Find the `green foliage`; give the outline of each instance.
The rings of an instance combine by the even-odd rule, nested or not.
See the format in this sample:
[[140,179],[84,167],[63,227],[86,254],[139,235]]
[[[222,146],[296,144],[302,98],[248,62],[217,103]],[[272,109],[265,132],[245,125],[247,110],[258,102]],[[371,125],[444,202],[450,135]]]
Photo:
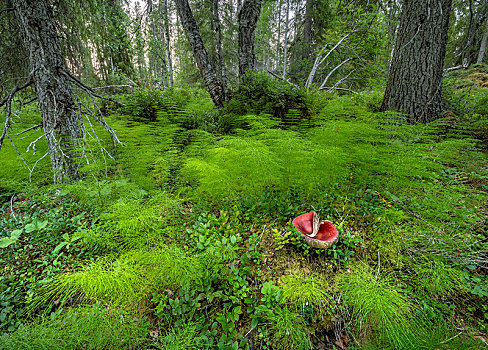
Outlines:
[[409,326],[409,317],[413,309],[413,305],[401,294],[391,278],[381,276],[366,265],[359,265],[352,269],[352,274],[342,274],[337,277],[338,288],[342,290],[347,298],[346,301],[353,309],[352,316],[357,323],[359,330],[369,333],[374,332],[381,341],[397,349],[406,349],[411,348],[412,344],[410,338],[412,335]]
[[158,288],[186,284],[198,277],[198,264],[194,258],[190,257],[177,247],[168,246],[160,249],[130,251],[115,259],[110,257],[101,258],[87,266],[83,267],[81,271],[58,275],[53,282],[47,284],[32,303],[33,309],[46,302],[53,302],[57,300],[65,301],[72,299],[88,302],[95,300],[104,300],[119,304],[129,305],[140,300]]
[[[281,120],[283,124],[287,126],[302,123],[307,120],[308,110],[306,103],[306,95],[305,91],[292,85],[272,77],[266,74],[249,72],[241,83],[238,90],[226,108],[227,112],[241,115],[246,113],[253,114],[265,113]],[[299,119],[291,118],[289,114],[292,109],[300,110],[300,114]]]
[[331,300],[332,298],[330,292],[327,287],[327,281],[321,276],[314,274],[309,274],[302,270],[291,270],[280,278],[280,287],[283,292],[283,297],[282,301],[285,303],[289,303],[290,307],[296,311],[300,311],[303,313],[307,308],[311,307],[314,313],[318,315],[331,309],[332,305]]
[[22,326],[13,333],[0,336],[0,349],[8,350],[13,349],[61,349],[65,350],[72,349],[116,349],[140,349],[147,341],[147,336],[149,325],[147,321],[119,309],[107,309],[98,304],[89,307],[70,309],[51,319],[46,318],[27,326]]
[[267,314],[267,318],[266,329],[270,337],[271,343],[274,349],[311,349],[312,345],[306,330],[305,322],[301,316],[289,310],[285,307],[275,307],[273,311]]

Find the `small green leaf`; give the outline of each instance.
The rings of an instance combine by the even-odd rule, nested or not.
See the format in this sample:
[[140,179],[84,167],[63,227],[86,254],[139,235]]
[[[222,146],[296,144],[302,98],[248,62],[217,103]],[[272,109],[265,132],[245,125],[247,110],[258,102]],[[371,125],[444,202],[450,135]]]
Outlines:
[[256,328],[258,324],[258,322],[257,318],[253,318],[251,321],[251,328]]
[[36,230],[36,225],[32,223],[28,224],[24,227],[25,231],[27,233],[33,232],[32,231]]

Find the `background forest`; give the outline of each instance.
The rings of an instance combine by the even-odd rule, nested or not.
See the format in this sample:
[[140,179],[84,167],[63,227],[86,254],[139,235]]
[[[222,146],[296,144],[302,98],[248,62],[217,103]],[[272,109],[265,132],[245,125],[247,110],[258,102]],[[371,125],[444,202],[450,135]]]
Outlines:
[[[0,349],[486,349],[488,345],[488,66],[485,52],[488,39],[488,0],[438,0],[151,0],[145,1],[0,0],[0,330]],[[336,225],[340,239],[325,251],[306,245],[291,220],[313,210]]]

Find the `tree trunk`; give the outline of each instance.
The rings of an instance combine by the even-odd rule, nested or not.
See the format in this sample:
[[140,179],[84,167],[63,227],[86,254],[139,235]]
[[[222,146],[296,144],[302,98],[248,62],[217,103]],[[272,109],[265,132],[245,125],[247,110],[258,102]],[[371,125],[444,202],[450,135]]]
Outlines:
[[487,27],[483,36],[480,46],[479,52],[476,63],[480,64],[483,62],[487,44],[488,38],[488,25],[487,23]]
[[407,116],[408,121],[412,123],[423,122],[429,122],[440,117],[442,112],[442,91],[441,86],[444,60],[445,56],[450,13],[452,0],[440,0],[433,2],[426,0],[404,0],[395,46],[389,73],[388,81],[381,110],[396,110]]
[[29,52],[29,61],[42,118],[42,122],[49,151],[55,182],[58,183],[67,180],[76,180],[80,177],[77,160],[79,155],[78,150],[82,144],[79,125],[74,103],[72,87],[68,79],[66,63],[63,55],[55,26],[51,19],[53,17],[52,10],[47,0],[16,0],[14,4],[16,13],[20,20],[23,30],[25,45]]
[[255,65],[254,44],[255,30],[261,7],[261,0],[244,0],[238,15],[238,24],[239,28],[238,39],[239,74],[241,82],[248,70],[253,70]]
[[191,47],[192,47],[194,57],[206,87],[216,107],[221,108],[225,99],[224,92],[221,82],[219,81],[211,64],[200,34],[198,26],[194,18],[190,7],[187,0],[175,0],[176,7],[186,35]]
[[285,39],[284,44],[283,65],[283,70],[282,79],[284,80],[286,79],[287,67],[288,44],[289,26],[289,22],[290,4],[290,0],[287,0],[287,5],[285,25]]
[[312,10],[313,0],[306,0],[305,11],[304,21],[303,28],[303,45],[302,60],[306,60],[310,58],[312,39]]
[[222,33],[220,24],[219,11],[218,7],[220,2],[217,0],[212,0],[212,8],[214,28],[216,36],[216,49],[218,57],[218,63],[217,65],[219,72],[218,74],[221,81],[224,92],[224,97],[227,102],[229,95],[227,85],[227,78],[225,65],[223,56],[222,45]]
[[173,88],[173,72],[171,54],[170,44],[169,21],[167,0],[162,0],[162,7],[164,26],[164,38],[165,56],[167,69],[168,79],[168,86]]

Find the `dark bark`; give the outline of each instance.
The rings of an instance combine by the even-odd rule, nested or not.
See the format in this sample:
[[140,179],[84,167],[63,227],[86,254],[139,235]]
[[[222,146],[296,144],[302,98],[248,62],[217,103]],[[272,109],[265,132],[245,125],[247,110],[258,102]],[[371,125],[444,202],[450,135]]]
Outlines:
[[212,6],[213,20],[214,28],[216,36],[216,49],[218,57],[218,64],[216,65],[218,70],[218,74],[221,81],[224,92],[224,98],[226,101],[229,99],[229,95],[227,85],[227,77],[222,48],[222,34],[220,22],[219,9],[219,0],[212,0]]
[[168,78],[168,86],[173,87],[173,73],[171,53],[170,44],[169,20],[168,15],[168,11],[167,0],[162,0],[162,9],[164,24],[164,39],[165,53],[166,67]]
[[261,0],[244,0],[238,15],[238,24],[239,28],[238,39],[239,78],[242,80],[248,70],[253,70],[255,63],[254,46],[255,40],[255,30],[261,7]]
[[312,34],[312,10],[313,0],[306,0],[304,20],[303,29],[303,46],[302,59],[305,60],[309,59],[311,54]]
[[43,127],[48,146],[55,182],[78,179],[80,175],[77,160],[78,156],[77,152],[81,145],[81,135],[73,97],[73,90],[66,74],[67,70],[66,63],[63,55],[55,26],[52,20],[53,16],[48,0],[18,0],[14,2],[16,13],[22,25],[25,45],[29,52],[29,62],[41,114]]
[[209,93],[215,105],[219,108],[223,107],[223,103],[225,99],[224,91],[221,83],[218,79],[212,66],[199,31],[199,29],[187,0],[175,0],[176,7],[187,38],[192,48],[193,54],[207,90]]
[[381,110],[395,110],[407,115],[408,121],[413,123],[422,122],[429,122],[440,117],[442,113],[442,91],[441,86],[444,60],[446,51],[447,37],[452,0],[440,0],[433,2],[426,0],[404,0],[396,41],[389,73],[388,81]]
[[480,64],[483,62],[485,54],[487,44],[488,40],[488,23],[484,34],[481,42],[479,51],[476,63]]

